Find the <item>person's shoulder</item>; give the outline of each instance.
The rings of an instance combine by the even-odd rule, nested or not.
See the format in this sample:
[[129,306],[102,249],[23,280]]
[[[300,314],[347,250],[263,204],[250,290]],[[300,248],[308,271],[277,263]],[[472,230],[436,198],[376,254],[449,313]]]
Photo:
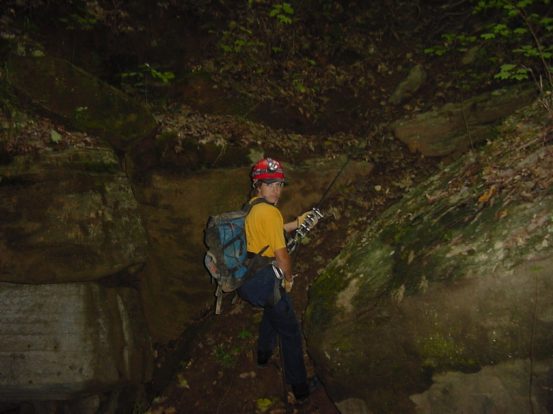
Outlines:
[[[281,214],[279,209],[275,206],[274,205],[264,201],[258,201],[254,204],[253,204],[250,211],[255,213],[258,214],[270,214],[279,215]],[[250,201],[251,205],[255,200],[259,200],[260,199],[255,199]]]
[[277,207],[272,204],[269,203],[264,201],[258,201],[258,202],[252,205],[252,209],[255,209],[259,211],[263,210],[264,211],[279,211]]

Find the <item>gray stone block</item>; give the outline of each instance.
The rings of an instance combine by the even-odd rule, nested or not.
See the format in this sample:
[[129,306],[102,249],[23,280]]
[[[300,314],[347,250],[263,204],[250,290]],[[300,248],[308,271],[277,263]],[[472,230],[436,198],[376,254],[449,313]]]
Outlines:
[[93,283],[37,285],[23,285],[0,283],[0,400],[8,401],[39,400],[62,400],[75,398],[83,394],[91,394],[111,389],[121,385],[142,383],[151,379],[152,363],[151,344],[137,293],[130,288],[105,288]]

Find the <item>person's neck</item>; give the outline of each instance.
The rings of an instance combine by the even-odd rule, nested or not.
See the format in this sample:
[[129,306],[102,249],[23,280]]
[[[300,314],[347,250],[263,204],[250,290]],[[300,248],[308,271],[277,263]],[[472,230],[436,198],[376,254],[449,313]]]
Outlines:
[[272,205],[276,207],[277,203],[272,203],[267,200],[267,199],[262,196],[262,195],[259,194],[255,197],[263,199],[266,203]]

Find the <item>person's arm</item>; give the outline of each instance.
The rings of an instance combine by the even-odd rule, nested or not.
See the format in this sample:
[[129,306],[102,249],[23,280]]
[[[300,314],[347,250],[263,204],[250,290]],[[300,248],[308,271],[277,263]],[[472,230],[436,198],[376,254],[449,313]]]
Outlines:
[[284,224],[284,228],[285,232],[290,233],[294,231],[298,228],[298,221],[297,219],[290,222]]
[[[298,216],[295,220],[284,224],[284,228],[285,232],[290,233],[294,231],[300,227],[305,221],[309,214],[313,212],[310,210]],[[312,214],[311,217],[311,225],[313,226],[317,223],[319,218],[316,214]]]
[[275,255],[277,266],[283,271],[285,279],[290,282],[293,280],[292,273],[292,261],[286,247],[275,250]]

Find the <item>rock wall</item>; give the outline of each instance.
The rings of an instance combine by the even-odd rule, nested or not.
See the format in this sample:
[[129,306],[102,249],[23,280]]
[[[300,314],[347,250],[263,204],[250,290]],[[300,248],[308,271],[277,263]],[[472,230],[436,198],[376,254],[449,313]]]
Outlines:
[[[363,400],[370,410],[381,413],[530,412],[530,403],[536,412],[545,412],[553,397],[551,390],[553,323],[553,283],[551,279],[553,227],[553,148],[534,138],[542,133],[539,124],[521,117],[509,119],[503,126],[502,138],[479,154],[467,155],[413,190],[366,229],[361,231],[331,263],[312,287],[306,319],[309,352],[316,361],[319,373],[335,401]],[[480,396],[467,402],[467,394]]]
[[151,345],[147,334],[138,293],[132,288],[106,288],[93,283],[76,283],[32,285],[0,283],[0,400],[69,400],[82,395],[98,394],[128,384],[138,385],[150,380],[152,369]]
[[109,412],[100,407],[101,395],[126,387],[138,387],[151,379],[153,358],[151,342],[137,289],[131,287],[137,270],[143,267],[146,260],[147,240],[132,189],[112,149],[105,147],[80,147],[10,156],[0,169],[0,401],[43,401],[85,399],[96,395],[90,410],[79,403],[75,412]]
[[532,102],[536,94],[534,88],[526,85],[522,85],[479,95],[458,103],[453,102],[448,103],[437,109],[393,122],[391,127],[397,139],[405,143],[413,153],[417,151],[426,156],[444,156],[454,153],[461,153],[487,139],[493,139],[496,135],[495,126],[503,119],[518,109]]
[[[206,251],[203,242],[203,231],[210,215],[240,208],[247,201],[250,185],[249,168],[214,169],[190,173],[185,176],[165,173],[155,173],[146,186],[137,186],[137,195],[150,241],[150,248],[147,265],[141,274],[141,291],[150,330],[156,341],[166,342],[179,336],[192,321],[209,310],[214,302],[215,286],[210,283],[208,274],[203,265],[203,257]],[[334,161],[314,160],[303,166],[285,165],[288,183],[285,188],[280,207],[285,219],[291,219],[315,205],[340,168],[345,164],[343,158]],[[338,189],[356,177],[369,175],[372,169],[371,164],[351,161],[334,188]]]
[[[0,133],[0,407],[38,412],[111,413],[129,409],[118,404],[119,394],[131,405],[137,392],[151,379],[153,358],[151,341],[137,288],[136,272],[146,263],[147,239],[131,185],[115,152],[125,150],[156,130],[156,121],[145,106],[65,60],[48,56],[26,56],[10,55],[2,76],[7,99],[18,96],[20,105],[13,105],[18,120]],[[100,143],[97,137],[69,131],[54,122],[22,111],[29,103],[55,120],[64,122],[67,127],[99,136],[105,143]]]
[[120,168],[118,160],[112,150],[106,147],[93,148],[75,148],[57,152],[44,152],[40,154],[14,156],[9,164],[0,165],[0,234],[4,236],[0,240],[0,280],[5,282],[34,283],[72,282],[94,280],[121,272],[135,270],[145,263],[146,249],[146,238],[130,183]]

